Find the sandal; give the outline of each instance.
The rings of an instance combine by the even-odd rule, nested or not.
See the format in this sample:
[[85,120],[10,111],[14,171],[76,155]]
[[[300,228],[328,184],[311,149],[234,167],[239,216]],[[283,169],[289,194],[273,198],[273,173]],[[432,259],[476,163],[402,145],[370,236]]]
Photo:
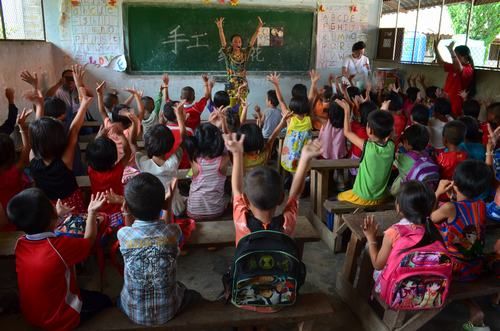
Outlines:
[[466,331],[491,331],[489,326],[484,325],[484,324],[481,326],[475,326],[470,320],[462,325],[463,330]]

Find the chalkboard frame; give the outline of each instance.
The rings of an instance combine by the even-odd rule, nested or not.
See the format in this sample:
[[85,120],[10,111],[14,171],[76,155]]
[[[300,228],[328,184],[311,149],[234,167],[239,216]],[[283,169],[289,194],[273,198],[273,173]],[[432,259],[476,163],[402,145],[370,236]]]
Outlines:
[[[176,8],[180,5],[195,5],[200,3],[190,2],[159,3],[155,2],[127,2],[122,4],[123,39],[125,56],[128,63],[131,63],[129,41],[128,18],[128,7],[140,5],[162,7],[169,7]],[[316,44],[317,22],[317,12],[315,7],[300,5],[293,9],[297,11],[307,12],[313,14],[312,30],[310,51],[309,68],[306,70],[280,70],[279,73],[297,75],[301,75],[305,74],[316,66]],[[190,71],[182,70],[169,70],[168,73],[174,75],[186,75],[206,73],[218,77],[220,81],[226,74],[225,70]],[[261,9],[279,10],[288,8],[284,6],[246,5],[238,5],[238,8],[263,10]],[[130,75],[160,75],[166,71],[142,71],[132,70],[127,65],[126,73]],[[269,74],[269,70],[253,70],[250,68],[247,72],[251,75],[255,75],[260,76]],[[204,7],[212,9],[220,8],[223,5],[211,4],[204,4]]]

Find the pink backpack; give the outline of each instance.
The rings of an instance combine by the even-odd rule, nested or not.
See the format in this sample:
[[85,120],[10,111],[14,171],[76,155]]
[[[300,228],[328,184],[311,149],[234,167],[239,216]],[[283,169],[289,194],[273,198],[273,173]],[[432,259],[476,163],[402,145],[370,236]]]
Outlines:
[[389,307],[394,310],[417,310],[441,308],[445,302],[450,285],[452,273],[452,263],[445,246],[438,241],[426,246],[404,251],[407,247],[411,247],[418,243],[424,234],[424,229],[421,225],[414,229],[404,225],[394,225],[401,236],[393,246],[388,261],[377,282],[381,289],[380,296]]

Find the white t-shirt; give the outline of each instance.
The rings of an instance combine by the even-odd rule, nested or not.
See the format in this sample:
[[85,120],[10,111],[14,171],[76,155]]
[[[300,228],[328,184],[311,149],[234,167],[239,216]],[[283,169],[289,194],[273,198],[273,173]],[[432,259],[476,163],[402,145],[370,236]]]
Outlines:
[[343,65],[347,70],[349,76],[361,74],[363,74],[359,76],[365,76],[363,77],[359,77],[358,75],[357,79],[362,79],[368,75],[370,67],[369,66],[369,58],[364,55],[357,59],[353,58],[351,54],[345,58]]
[[[446,122],[442,122],[442,121],[437,119],[433,117],[429,119],[428,126],[430,130],[430,144],[433,148],[438,149],[444,149],[445,145],[443,143],[443,137],[442,135],[444,126],[446,125]],[[447,117],[449,121],[453,120],[452,116],[447,116]]]

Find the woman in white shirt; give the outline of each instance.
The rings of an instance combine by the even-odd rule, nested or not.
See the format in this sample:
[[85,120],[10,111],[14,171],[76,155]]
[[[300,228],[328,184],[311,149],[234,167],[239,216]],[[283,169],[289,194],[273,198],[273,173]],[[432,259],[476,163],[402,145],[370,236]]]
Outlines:
[[354,43],[352,47],[352,54],[346,57],[343,64],[342,71],[342,75],[350,81],[351,85],[361,88],[364,84],[370,73],[370,69],[369,60],[364,54],[366,45],[363,41],[359,41]]

